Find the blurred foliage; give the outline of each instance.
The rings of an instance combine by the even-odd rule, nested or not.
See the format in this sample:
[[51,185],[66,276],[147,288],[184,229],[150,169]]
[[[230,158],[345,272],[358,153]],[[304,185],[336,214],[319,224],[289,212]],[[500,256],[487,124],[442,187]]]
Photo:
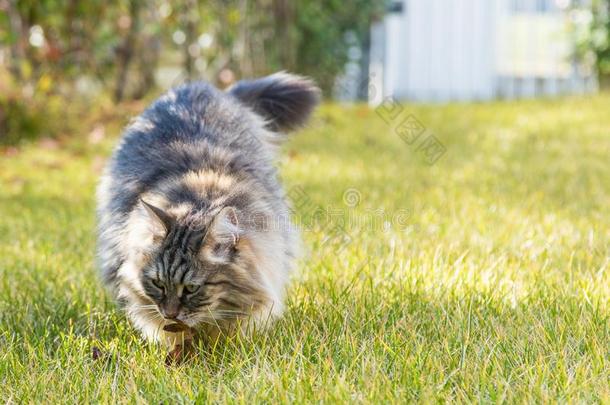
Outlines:
[[7,72],[0,72],[0,145],[14,144],[20,141],[45,136],[55,136],[64,130],[68,130],[68,121],[66,121],[66,109],[64,97],[50,92],[51,80],[48,75],[44,75],[32,86],[20,87],[10,76]]
[[171,83],[204,78],[224,87],[243,77],[254,77],[280,70],[287,70],[312,76],[327,92],[331,89],[337,76],[341,74],[348,59],[348,49],[355,44],[367,45],[370,23],[382,13],[384,1],[360,0],[345,2],[337,0],[182,0],[170,2],[166,0],[93,0],[85,2],[76,0],[0,0],[0,74],[7,77],[0,100],[0,142],[10,142],[43,131],[51,134],[62,131],[51,126],[55,105],[62,105],[61,99],[72,100],[77,97],[85,97],[88,101],[102,93],[110,94],[115,101],[141,99],[155,89],[162,70],[171,71]]
[[610,85],[610,0],[592,0],[591,5],[581,6],[579,2],[573,7],[572,14],[573,20],[586,22],[579,27],[575,24],[574,30],[577,47],[577,53],[580,58],[594,58],[597,70],[602,84]]
[[296,14],[295,35],[298,39],[298,45],[296,49],[296,66],[301,67],[304,73],[316,78],[324,90],[332,87],[335,77],[343,71],[344,65],[347,61],[347,53],[348,49],[346,36],[350,35],[361,45],[368,45],[368,35],[372,19],[381,14],[380,2],[372,2],[368,0],[354,0],[347,2],[339,0],[330,0],[322,2],[309,0],[297,0],[300,9]]

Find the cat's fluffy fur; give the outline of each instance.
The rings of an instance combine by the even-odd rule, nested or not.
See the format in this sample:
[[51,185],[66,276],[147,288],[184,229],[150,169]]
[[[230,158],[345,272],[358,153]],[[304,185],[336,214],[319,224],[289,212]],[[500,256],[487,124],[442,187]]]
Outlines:
[[187,84],[167,92],[128,126],[106,169],[98,189],[98,257],[103,280],[122,304],[132,322],[148,339],[171,340],[174,336],[162,330],[168,315],[199,329],[206,330],[206,325],[231,325],[236,319],[267,320],[281,313],[288,273],[292,268],[298,245],[298,238],[288,219],[289,213],[273,164],[276,147],[285,138],[283,134],[303,125],[319,100],[319,91],[309,79],[280,72],[258,80],[240,82],[225,93],[206,83]]

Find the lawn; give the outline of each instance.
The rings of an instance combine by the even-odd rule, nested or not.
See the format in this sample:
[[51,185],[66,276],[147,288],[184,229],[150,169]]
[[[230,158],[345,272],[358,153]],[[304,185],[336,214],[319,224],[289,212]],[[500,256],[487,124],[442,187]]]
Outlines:
[[[166,368],[163,349],[143,343],[98,282],[94,258],[94,189],[104,159],[109,153],[128,114],[89,135],[95,123],[83,122],[83,133],[57,143],[48,140],[8,150],[0,158],[0,402],[148,402],[235,401],[296,402],[459,401],[496,402],[550,401],[569,402],[610,401],[610,95],[590,98],[440,106],[404,106],[400,116],[412,114],[427,131],[409,145],[386,116],[364,106],[323,105],[310,127],[290,141],[280,160],[280,173],[295,203],[296,215],[304,224],[305,257],[292,281],[286,315],[265,334],[235,339],[201,353],[197,359],[180,367]],[[434,163],[422,145],[431,139],[440,142],[445,151]],[[321,219],[309,226],[320,211],[333,213],[330,220]],[[94,347],[102,354],[96,361],[91,354]]]

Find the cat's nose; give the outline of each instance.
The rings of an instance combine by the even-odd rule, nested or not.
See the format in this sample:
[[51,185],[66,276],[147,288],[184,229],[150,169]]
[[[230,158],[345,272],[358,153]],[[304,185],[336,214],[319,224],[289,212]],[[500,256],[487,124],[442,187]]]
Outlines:
[[163,311],[163,315],[166,319],[170,319],[173,320],[177,318],[179,314],[179,309],[177,308],[173,308],[167,309],[167,308]]

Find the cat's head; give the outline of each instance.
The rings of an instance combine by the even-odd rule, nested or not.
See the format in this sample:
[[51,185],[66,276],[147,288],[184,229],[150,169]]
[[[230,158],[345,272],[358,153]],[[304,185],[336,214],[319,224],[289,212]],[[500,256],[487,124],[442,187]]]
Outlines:
[[264,304],[264,297],[250,271],[256,265],[247,240],[240,226],[238,209],[229,206],[213,209],[209,212],[183,216],[178,218],[168,212],[141,200],[141,207],[147,216],[152,237],[140,278],[143,291],[156,307],[158,317],[162,317],[166,320],[178,320],[192,327],[203,322],[213,323],[219,319],[233,319],[243,316]]

